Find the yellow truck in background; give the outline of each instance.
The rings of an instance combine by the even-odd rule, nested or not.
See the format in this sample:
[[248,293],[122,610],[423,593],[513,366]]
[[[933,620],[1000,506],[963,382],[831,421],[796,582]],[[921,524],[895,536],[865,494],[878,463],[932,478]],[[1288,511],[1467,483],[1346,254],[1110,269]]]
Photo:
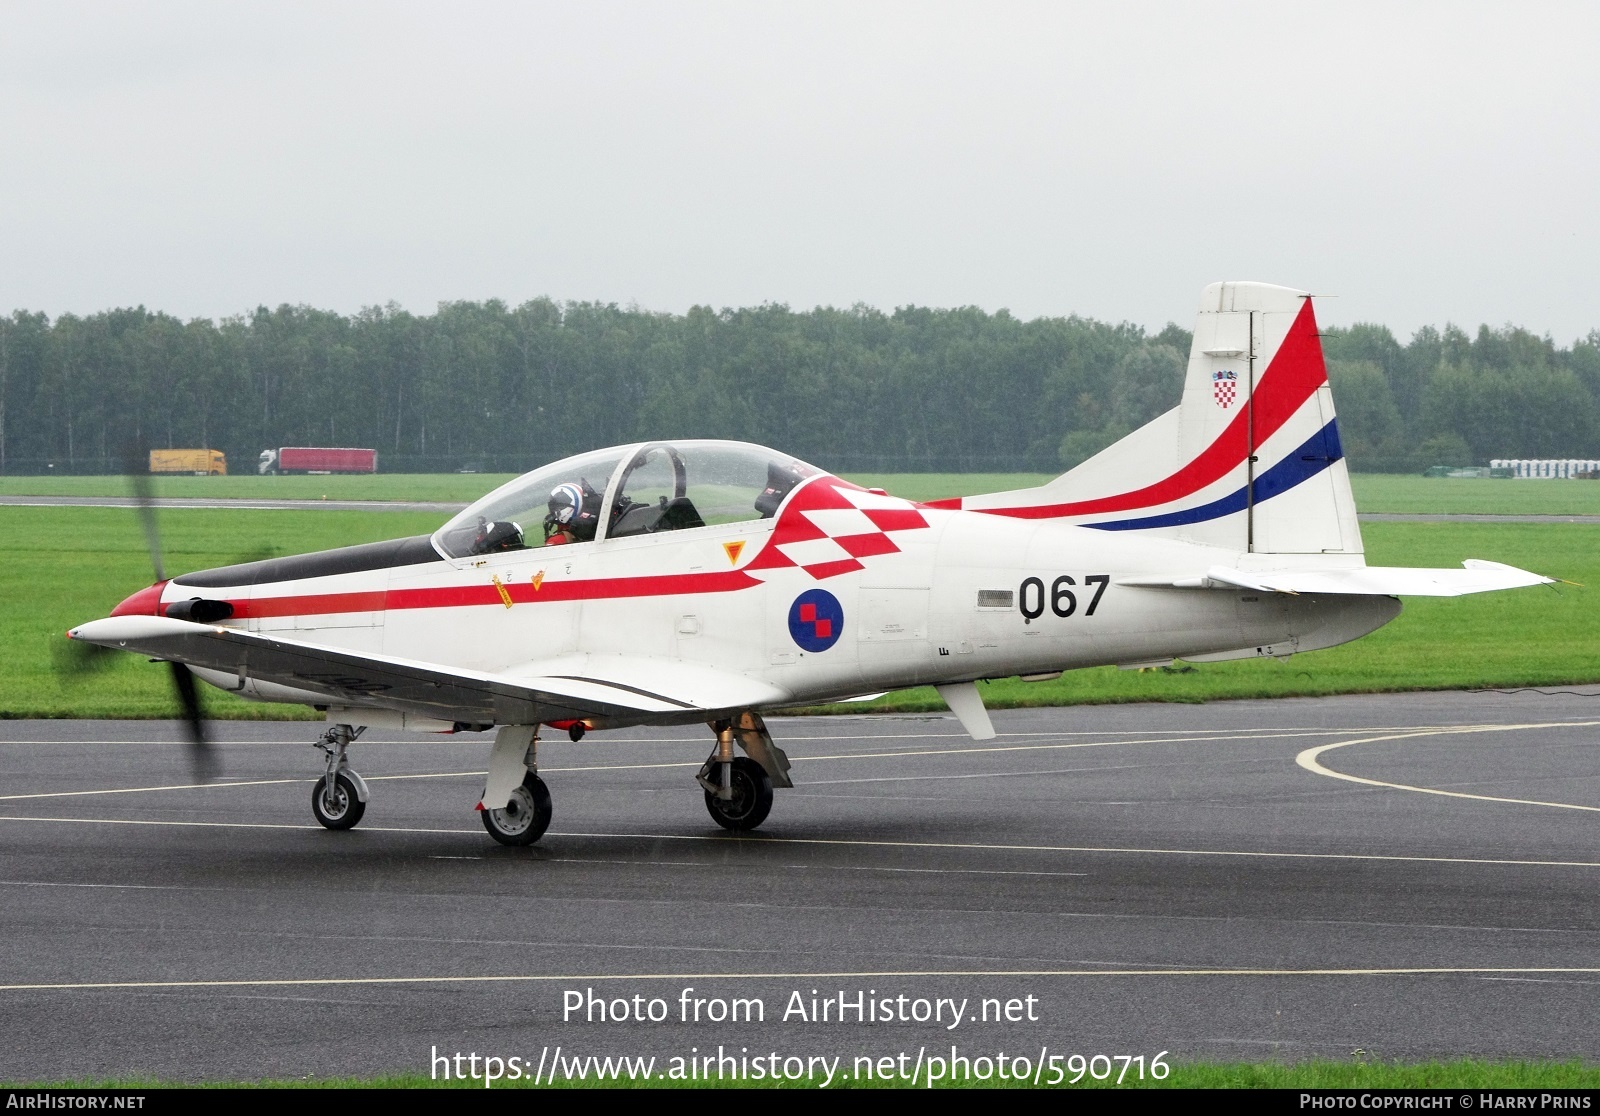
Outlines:
[[149,472],[155,474],[227,475],[226,457],[221,451],[206,449],[163,449],[149,451]]

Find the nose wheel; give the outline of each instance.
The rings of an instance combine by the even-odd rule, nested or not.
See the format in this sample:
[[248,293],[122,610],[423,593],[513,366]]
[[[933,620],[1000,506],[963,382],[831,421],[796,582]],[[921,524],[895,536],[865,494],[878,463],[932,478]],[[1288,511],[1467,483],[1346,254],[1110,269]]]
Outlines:
[[325,775],[314,787],[312,798],[312,811],[317,821],[326,828],[334,830],[352,829],[364,815],[365,803],[360,800],[356,786],[347,773],[340,771],[331,777]]
[[347,830],[353,828],[363,816],[368,796],[365,781],[348,765],[347,748],[364,730],[352,728],[349,724],[337,724],[329,727],[314,746],[327,755],[326,773],[313,787],[312,811],[319,824],[331,830]]

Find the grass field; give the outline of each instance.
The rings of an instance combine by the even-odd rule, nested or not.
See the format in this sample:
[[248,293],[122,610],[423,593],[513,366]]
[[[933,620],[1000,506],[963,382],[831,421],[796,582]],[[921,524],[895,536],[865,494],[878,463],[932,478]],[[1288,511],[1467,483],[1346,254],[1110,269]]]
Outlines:
[[[150,559],[135,517],[129,510],[110,508],[24,508],[0,508],[0,646],[6,649],[0,664],[0,716],[162,717],[176,715],[163,672],[133,655],[100,656],[95,672],[68,681],[56,667],[71,646],[63,635],[68,627],[105,614],[134,589],[151,581]],[[424,513],[380,512],[212,510],[184,508],[160,512],[167,569],[172,572],[213,567],[242,559],[295,553],[430,532],[441,524],[443,516]],[[208,712],[220,717],[310,717],[310,710],[255,705],[203,687]]]
[[[160,497],[199,497],[250,500],[264,499],[442,501],[470,502],[514,477],[510,474],[448,474],[231,477],[162,476],[152,478],[153,492]],[[924,500],[1033,486],[1049,479],[1042,474],[852,474],[847,478],[866,487],[880,487],[909,499]],[[0,477],[0,495],[75,496],[81,497],[126,496],[130,492],[125,478],[115,476],[5,477]]]
[[[1189,702],[1236,698],[1428,689],[1566,684],[1600,681],[1600,597],[1591,590],[1563,585],[1451,599],[1411,599],[1401,617],[1372,636],[1342,647],[1295,656],[1286,662],[1252,660],[1143,671],[1096,668],[1042,683],[1002,680],[984,685],[984,698],[993,707],[1157,700]],[[134,656],[104,656],[99,670],[69,682],[57,668],[69,647],[62,634],[70,626],[105,614],[128,593],[150,580],[148,557],[134,515],[120,508],[25,508],[0,509],[0,647],[0,716],[154,717],[174,714],[164,674]],[[443,517],[428,513],[187,509],[161,511],[169,570],[205,568],[270,553],[288,554],[431,531]],[[1372,564],[1454,566],[1467,557],[1491,558],[1584,584],[1600,584],[1600,526],[1563,524],[1377,523],[1363,528]],[[208,689],[208,709],[219,717],[302,717],[310,711],[248,703]],[[911,689],[842,710],[942,710],[944,705],[931,689]]]
[[[1075,1084],[1057,1085],[1059,1090],[1136,1088],[1157,1089],[1416,1089],[1575,1090],[1600,1088],[1600,1068],[1577,1062],[1490,1061],[1459,1059],[1443,1062],[1397,1063],[1319,1060],[1299,1063],[1178,1063],[1163,1080],[1095,1081],[1087,1077]],[[345,1088],[484,1089],[481,1079],[436,1080],[421,1073],[354,1079],[272,1080],[257,1082],[208,1082],[207,1088],[341,1089]],[[639,1088],[647,1089],[764,1088],[817,1088],[804,1082],[699,1082],[607,1080],[588,1078],[537,1085],[540,1089]],[[47,1088],[158,1089],[165,1085],[185,1087],[184,1083],[128,1080],[39,1083],[0,1082],[0,1087],[31,1089]],[[1031,1082],[992,1080],[941,1084],[939,1088],[1031,1088]],[[835,1082],[832,1089],[905,1088],[904,1082]],[[531,1080],[497,1082],[495,1088],[532,1088]]]
[[[1356,474],[1351,478],[1359,510],[1366,512],[1397,513],[1600,515],[1600,483],[1559,480],[1535,481],[1447,479],[1394,475]],[[254,499],[303,499],[400,500],[470,502],[512,477],[508,474],[371,475],[367,476],[297,476],[153,477],[157,496]],[[924,500],[1029,487],[1050,479],[1046,474],[848,474],[848,479],[867,487],[879,487],[907,499]],[[123,496],[128,493],[125,479],[118,477],[0,477],[0,495]]]
[[1559,480],[1458,479],[1376,474],[1353,474],[1351,479],[1358,511],[1373,513],[1562,515],[1600,515],[1600,482]]
[[[159,497],[199,497],[247,500],[276,499],[404,500],[408,501],[471,502],[512,478],[511,474],[380,474],[376,475],[284,476],[152,476],[152,491]],[[128,496],[128,480],[118,476],[52,476],[28,477],[0,476],[0,495],[79,496]]]
[[[1340,647],[1293,656],[1288,661],[1246,660],[1137,671],[1109,667],[1069,672],[1053,682],[1028,683],[1011,678],[982,685],[985,702],[993,707],[1139,701],[1197,701],[1342,693],[1570,684],[1600,681],[1600,597],[1587,588],[1560,585],[1456,598],[1409,598],[1401,616],[1374,634]],[[1369,564],[1454,567],[1467,557],[1489,558],[1588,585],[1600,578],[1600,526],[1557,524],[1380,523],[1363,525]],[[946,708],[930,687],[901,691],[857,708],[920,711]]]
[[[1395,476],[1356,472],[1349,481],[1355,489],[1355,504],[1362,512],[1473,515],[1600,515],[1600,483],[1565,481],[1450,480],[1431,476]],[[210,496],[224,499],[329,500],[452,500],[466,504],[511,479],[508,473],[424,473],[379,476],[156,476],[156,496]],[[849,473],[848,478],[867,488],[881,488],[910,500],[930,500],[1033,486],[1051,479],[1044,473]],[[0,496],[127,496],[128,484],[121,476],[0,476]]]

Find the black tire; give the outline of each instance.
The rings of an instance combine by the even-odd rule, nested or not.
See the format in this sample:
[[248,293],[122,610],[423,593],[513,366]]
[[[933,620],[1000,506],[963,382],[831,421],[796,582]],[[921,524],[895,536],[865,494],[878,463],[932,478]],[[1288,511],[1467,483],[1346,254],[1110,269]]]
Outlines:
[[534,772],[528,772],[520,786],[513,791],[510,801],[504,809],[485,809],[480,812],[484,828],[499,843],[510,846],[525,846],[536,842],[548,828],[552,817],[552,803],[548,788]]
[[355,783],[342,771],[336,774],[331,805],[324,801],[324,789],[328,778],[325,774],[313,787],[312,808],[317,821],[326,828],[333,830],[347,830],[353,828],[362,818],[366,804],[360,800]]
[[[725,801],[709,791],[705,791],[706,806],[713,819],[724,828],[734,831],[748,831],[756,828],[767,818],[773,803],[773,791],[770,779],[760,764],[750,758],[741,756],[733,760],[730,781],[733,799]],[[720,783],[722,765],[714,764],[708,777],[715,783]]]

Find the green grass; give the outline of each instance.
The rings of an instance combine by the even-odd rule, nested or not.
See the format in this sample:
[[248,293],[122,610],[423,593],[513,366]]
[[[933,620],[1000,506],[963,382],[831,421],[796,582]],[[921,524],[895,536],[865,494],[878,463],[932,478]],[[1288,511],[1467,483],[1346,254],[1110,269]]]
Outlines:
[[[1317,1060],[1298,1063],[1177,1063],[1164,1080],[1094,1082],[1087,1078],[1076,1085],[1059,1085],[1058,1089],[1082,1088],[1331,1089],[1475,1089],[1517,1090],[1592,1089],[1600,1087],[1600,1068],[1577,1061],[1554,1062],[1458,1060],[1413,1063]],[[336,1078],[202,1083],[208,1088],[304,1088],[483,1089],[482,1081],[435,1080],[424,1074],[394,1074],[362,1078]],[[816,1088],[816,1084],[759,1082],[603,1081],[592,1077],[536,1087],[576,1089],[617,1087],[681,1089],[726,1088]],[[123,1079],[37,1083],[0,1082],[0,1088],[35,1089],[87,1088],[135,1091],[168,1087],[192,1087],[192,1083]],[[939,1085],[943,1088],[1029,1088],[1027,1083],[990,1081]],[[904,1088],[908,1082],[836,1082],[831,1088]],[[535,1087],[528,1081],[495,1083],[495,1089]],[[840,1068],[848,1068],[852,1057],[846,1054]]]
[[[1532,481],[1431,478],[1407,475],[1353,474],[1351,478],[1357,506],[1361,512],[1416,514],[1497,514],[1600,515],[1600,482],[1558,480]],[[898,496],[919,501],[1023,488],[1042,484],[1051,479],[1048,474],[852,474],[847,478],[866,487],[878,487]]]
[[[1354,474],[1352,482],[1359,510],[1379,513],[1600,515],[1600,483],[1558,480],[1538,481],[1448,479],[1400,475]],[[383,474],[367,476],[299,476],[153,477],[157,496],[256,499],[318,499],[470,502],[511,478],[510,474]],[[1051,479],[1048,474],[851,474],[846,478],[865,487],[882,488],[895,495],[919,501],[1029,487]],[[129,490],[121,477],[6,477],[0,477],[0,495],[83,496],[126,496]]]
[[1352,474],[1352,486],[1359,511],[1368,513],[1566,515],[1600,515],[1600,482],[1569,480],[1453,479],[1403,475]]
[[923,501],[1012,490],[1037,486],[1051,479],[1051,475],[1030,473],[984,474],[858,474],[845,474],[845,479],[867,488],[880,488],[895,496],[910,500]]
[[[245,475],[216,477],[184,476],[151,477],[154,494],[160,497],[200,497],[251,500],[274,499],[402,500],[406,501],[471,502],[512,478],[512,474],[378,474],[374,475],[284,476]],[[130,494],[127,480],[119,476],[0,476],[0,495],[124,497]]]
[[[1043,706],[1132,701],[1203,701],[1345,693],[1570,684],[1600,681],[1600,594],[1589,588],[1559,585],[1453,598],[1408,598],[1401,616],[1373,634],[1344,646],[1292,656],[1288,661],[1245,660],[1136,671],[1107,667],[1069,672],[1056,681],[1028,683],[1008,678],[981,686],[990,707]],[[1600,585],[1600,526],[1563,524],[1368,523],[1362,529],[1370,565],[1449,567],[1471,557],[1493,559],[1585,585]],[[946,708],[932,688],[899,691],[877,701],[849,706],[859,710],[932,711]]]
[[[513,474],[379,474],[375,475],[285,476],[227,476],[223,477],[161,476],[151,478],[155,495],[162,497],[201,497],[249,500],[272,499],[436,501],[470,502],[511,479]],[[865,487],[878,487],[908,499],[925,500],[1034,486],[1050,478],[1045,474],[851,474],[846,478]],[[122,497],[130,494],[126,479],[116,476],[0,476],[0,495]]]
[[[1052,682],[998,681],[984,685],[985,700],[993,707],[1141,701],[1196,701],[1356,692],[1568,684],[1600,681],[1600,597],[1592,590],[1563,585],[1455,598],[1409,600],[1401,617],[1371,636],[1342,647],[1276,660],[1199,664],[1185,670],[1123,671],[1110,667],[1071,672]],[[176,715],[164,674],[133,656],[102,656],[103,670],[68,683],[57,669],[67,627],[103,615],[151,577],[144,542],[133,514],[118,508],[8,508],[0,513],[0,647],[0,717],[159,717]],[[204,569],[269,552],[289,554],[432,531],[444,517],[428,513],[182,509],[161,512],[169,570]],[[1563,524],[1378,523],[1363,527],[1371,564],[1455,566],[1465,557],[1490,558],[1584,584],[1600,584],[1600,526]],[[946,708],[930,687],[896,692],[875,702],[830,707],[831,711],[932,711]],[[295,706],[258,705],[207,690],[208,708],[219,718],[278,718],[310,716]]]
[[[95,672],[71,680],[56,669],[71,645],[63,638],[66,628],[105,615],[131,592],[153,580],[148,553],[134,514],[115,508],[22,508],[0,508],[0,648],[0,717],[168,717],[177,715],[164,672],[129,654],[99,656]],[[244,559],[296,553],[431,532],[445,517],[430,513],[182,509],[160,511],[168,572],[209,568]],[[254,704],[206,687],[202,694],[209,714],[230,718],[300,718],[313,716],[308,708]]]

